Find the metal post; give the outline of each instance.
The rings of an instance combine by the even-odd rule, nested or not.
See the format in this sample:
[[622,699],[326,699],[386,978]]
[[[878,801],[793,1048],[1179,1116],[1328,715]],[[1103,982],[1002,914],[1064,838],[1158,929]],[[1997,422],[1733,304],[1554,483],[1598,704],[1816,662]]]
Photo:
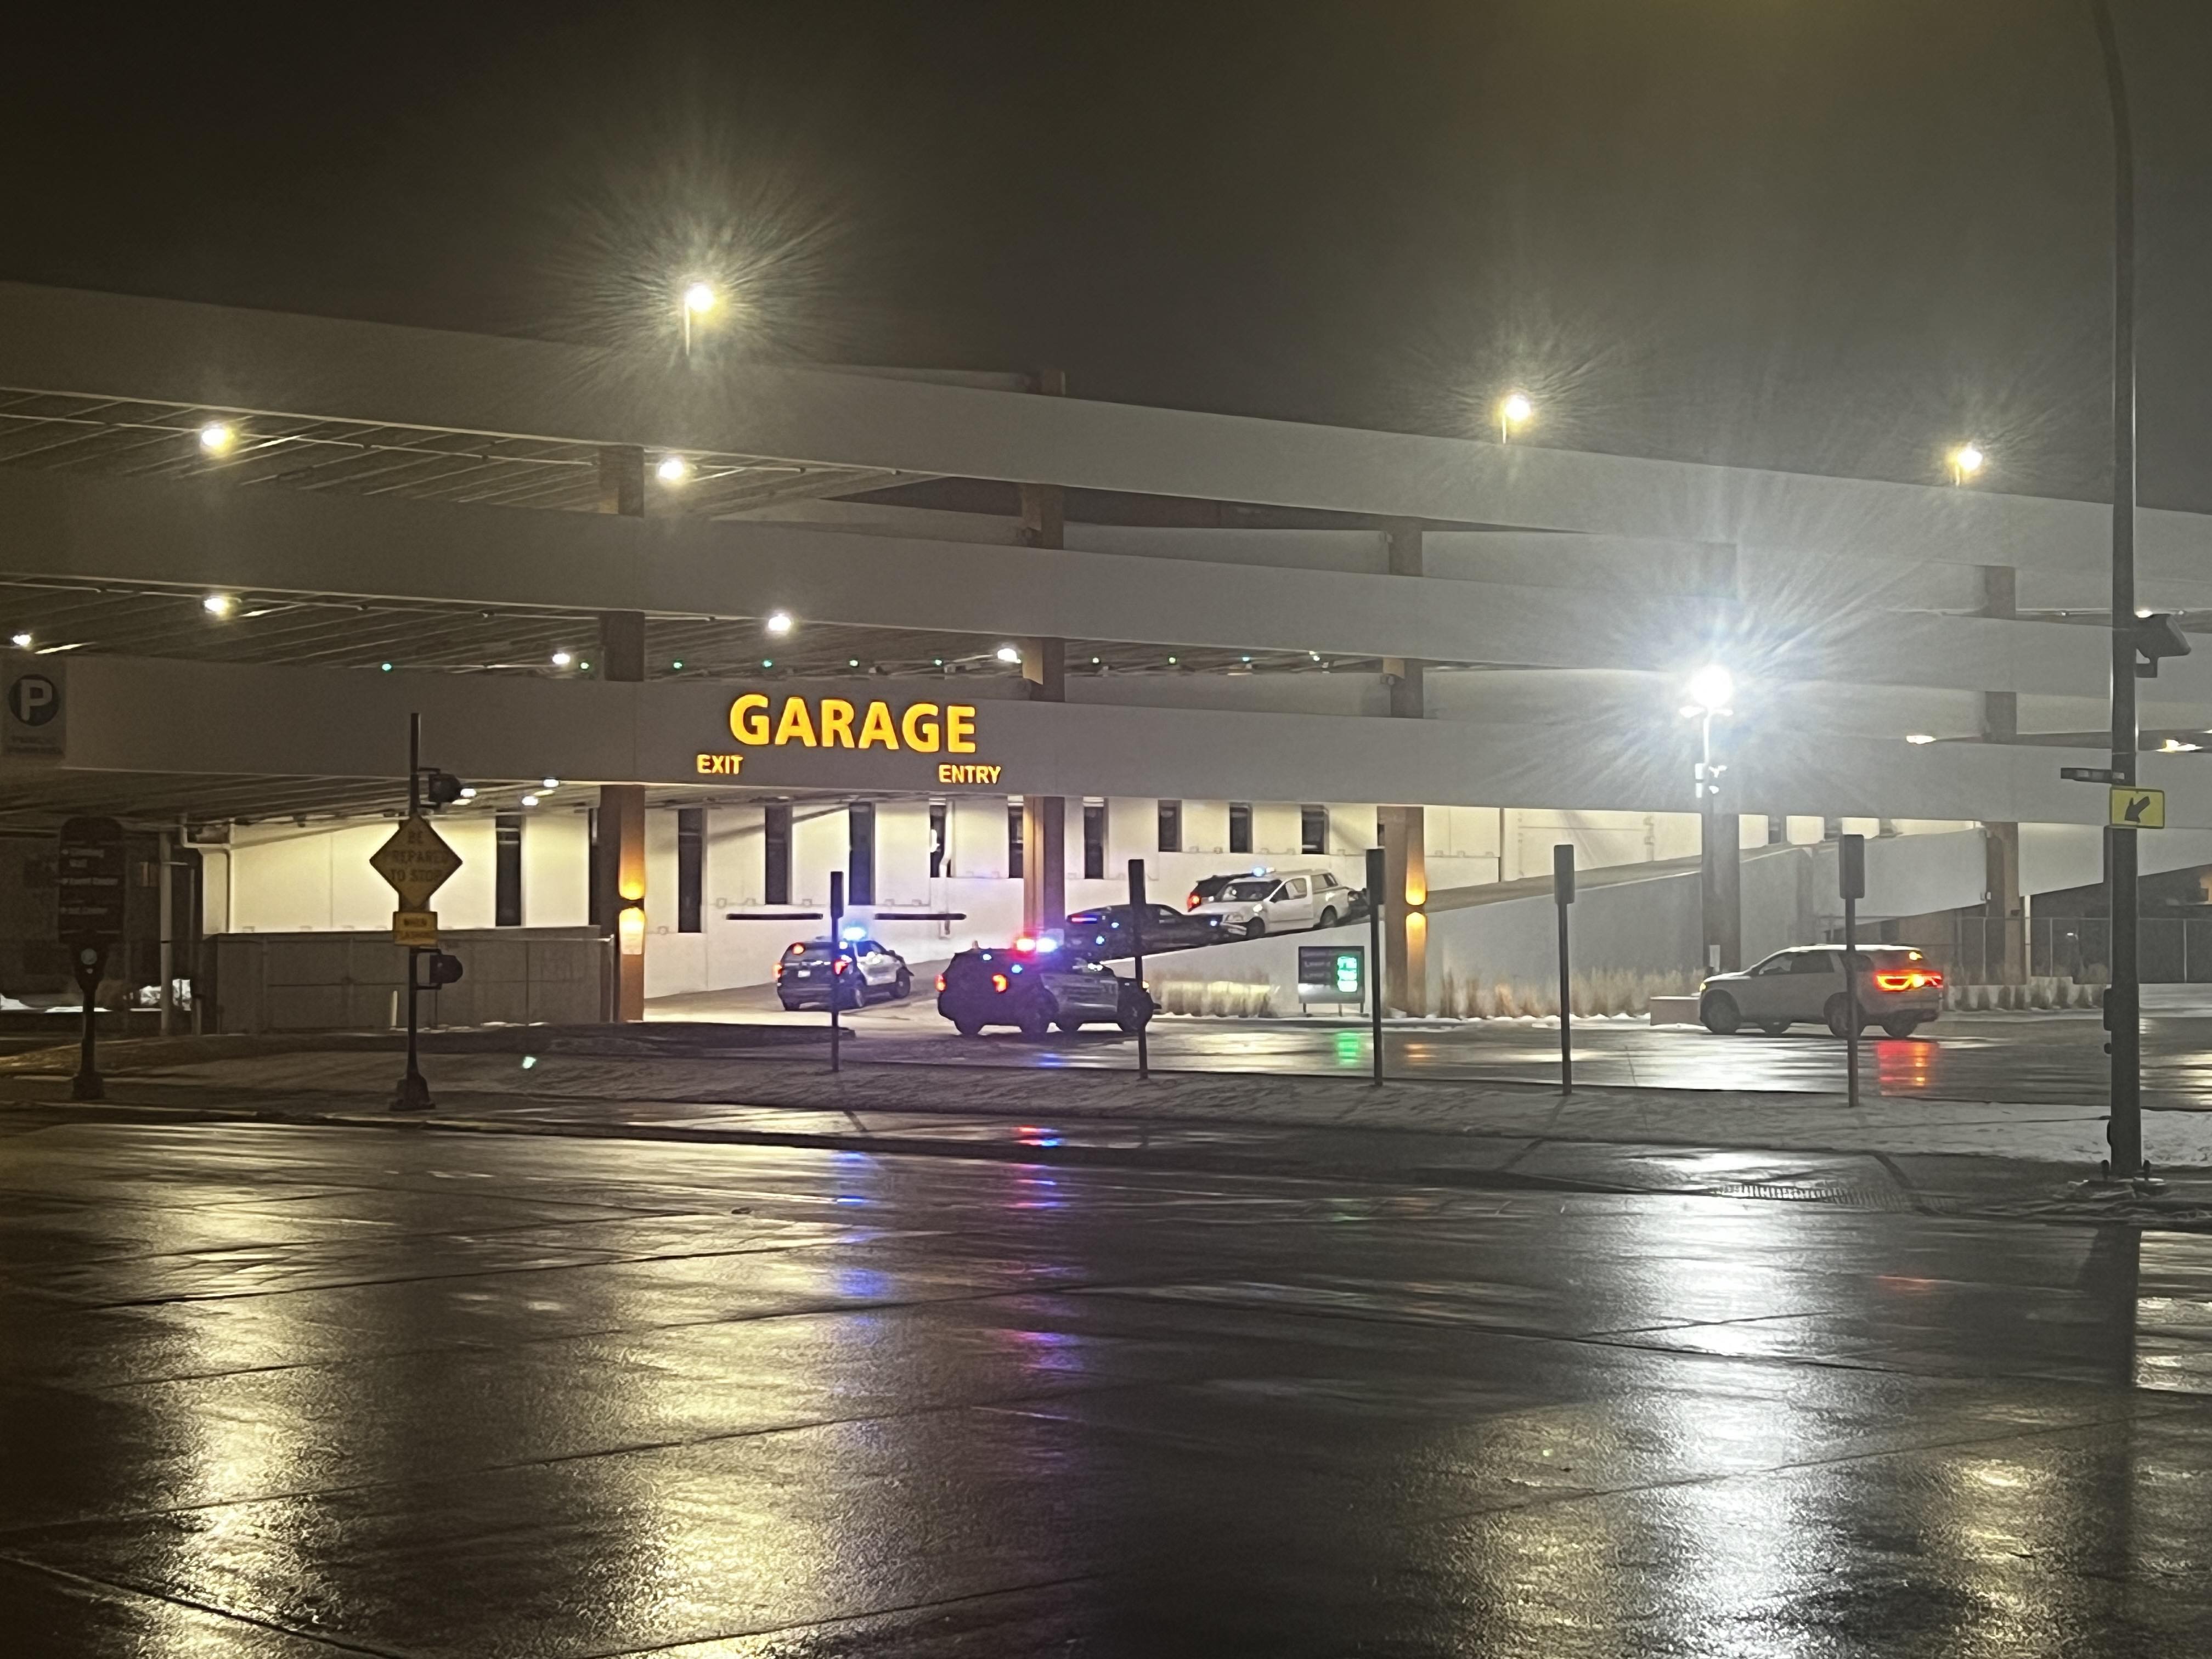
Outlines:
[[1859,1037],[1862,1016],[1859,1000],[1856,925],[1856,902],[1865,894],[1864,837],[1849,834],[1838,837],[1839,891],[1844,902],[1845,993],[1847,1003],[1846,1058],[1848,1104],[1855,1110],[1859,1103]]
[[[1143,860],[1133,857],[1127,864],[1129,900],[1131,914],[1131,939],[1133,971],[1140,997],[1149,998],[1145,979],[1143,915],[1147,902],[1146,871]],[[1142,1018],[1138,1028],[1138,1069],[1140,1080],[1149,1079],[1148,1018]]]
[[161,831],[158,844],[160,860],[157,893],[160,917],[158,937],[158,966],[160,982],[158,1030],[163,1037],[174,1034],[174,945],[173,930],[174,850],[170,831]]
[[81,991],[81,1024],[80,1067],[71,1081],[70,1099],[80,1101],[104,1100],[104,1080],[96,1065],[95,1009],[97,988],[104,975],[108,947],[104,945],[88,945],[78,949],[72,968]]
[[1553,860],[1554,900],[1557,915],[1560,1047],[1560,1077],[1562,1095],[1572,1093],[1571,1021],[1569,912],[1575,896],[1575,849],[1571,843],[1555,844]]
[[[2112,388],[2112,769],[2114,783],[2135,785],[2139,738],[2136,678],[2134,520],[2136,498],[2135,274],[2135,215],[2132,137],[2124,69],[2109,0],[2091,0],[2108,94],[2114,172]],[[2134,831],[2108,830],[2105,839],[2112,958],[2105,1011],[2110,1058],[2110,1115],[2107,1130],[2112,1175],[2132,1180],[2142,1169],[2140,1083],[2139,964],[2137,957],[2138,850]]]
[[845,872],[830,872],[829,914],[830,937],[832,945],[829,994],[830,1043],[830,1069],[834,1074],[841,1071],[842,1022],[840,1006],[842,989],[838,970],[845,957],[842,923],[845,907]]
[[[434,1105],[419,1067],[419,975],[416,970],[421,949],[409,945],[406,953],[406,1065],[392,1103],[392,1110],[428,1110]],[[411,819],[420,815],[421,764],[420,760],[422,715],[412,712],[410,716],[408,788],[408,817]]]
[[1383,928],[1387,883],[1387,860],[1384,848],[1370,848],[1365,854],[1365,872],[1370,906],[1370,957],[1367,977],[1370,1024],[1372,1083],[1379,1085],[1384,1079],[1384,1034],[1381,967],[1383,952]]

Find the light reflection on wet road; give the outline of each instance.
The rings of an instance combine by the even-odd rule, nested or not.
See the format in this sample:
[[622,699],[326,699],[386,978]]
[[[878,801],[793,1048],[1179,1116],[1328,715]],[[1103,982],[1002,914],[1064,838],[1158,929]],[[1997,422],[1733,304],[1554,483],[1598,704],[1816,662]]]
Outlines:
[[684,1659],[1080,1655],[2183,1655],[2212,1626],[2212,1239],[1707,1199],[1500,1194],[764,1149],[212,1126],[76,1125],[0,1138],[0,1622],[9,1651],[39,1655],[548,1656],[665,1653]]
[[[2103,1029],[2096,1014],[1950,1017],[1903,1041],[1874,1035],[1861,1044],[1863,1085],[1887,1095],[2066,1104],[2103,1099],[2106,1090]],[[1575,1030],[1577,1080],[1583,1084],[1693,1090],[1843,1091],[1844,1045],[1824,1032],[1796,1031],[1775,1039],[1755,1034],[1718,1038],[1698,1029],[1587,1021]],[[1370,1064],[1366,1029],[1280,1021],[1223,1021],[1164,1018],[1154,1026],[1152,1062],[1166,1068],[1364,1073]],[[926,1009],[872,1011],[854,1020],[862,1033],[854,1053],[871,1060],[1134,1067],[1134,1042],[1116,1034],[1088,1032],[1032,1042],[1008,1031],[963,1040]],[[1471,1022],[1452,1027],[1392,1027],[1384,1041],[1391,1075],[1549,1082],[1558,1079],[1557,1029],[1499,1022]],[[2187,1109],[2212,1104],[2212,1018],[2154,1016],[2144,1022],[2145,1100],[2157,1105]]]

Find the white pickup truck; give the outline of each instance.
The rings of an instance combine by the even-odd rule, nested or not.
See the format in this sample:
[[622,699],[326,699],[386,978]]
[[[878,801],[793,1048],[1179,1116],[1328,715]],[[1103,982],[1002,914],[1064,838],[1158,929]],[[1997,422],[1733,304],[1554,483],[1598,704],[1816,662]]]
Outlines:
[[1236,938],[1258,938],[1270,932],[1334,927],[1350,921],[1364,908],[1359,892],[1341,884],[1331,872],[1319,868],[1261,872],[1230,879],[1214,896],[1194,907],[1192,915],[1218,917],[1224,932]]

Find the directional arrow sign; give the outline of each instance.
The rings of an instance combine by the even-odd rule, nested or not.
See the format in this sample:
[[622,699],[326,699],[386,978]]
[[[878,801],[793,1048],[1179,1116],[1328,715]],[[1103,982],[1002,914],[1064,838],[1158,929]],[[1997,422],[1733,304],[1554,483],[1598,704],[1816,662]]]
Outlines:
[[426,911],[430,896],[461,866],[462,860],[427,821],[416,816],[404,820],[370,860],[373,867],[394,890],[401,911]]
[[2109,821],[2112,826],[2134,829],[2161,829],[2165,827],[2165,794],[2163,790],[2121,786],[2111,788]]

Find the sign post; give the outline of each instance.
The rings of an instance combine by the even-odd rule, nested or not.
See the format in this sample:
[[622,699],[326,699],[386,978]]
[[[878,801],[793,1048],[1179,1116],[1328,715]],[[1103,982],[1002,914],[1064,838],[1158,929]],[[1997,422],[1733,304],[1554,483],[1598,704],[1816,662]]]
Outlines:
[[[1365,857],[1365,875],[1370,908],[1370,963],[1379,968],[1383,962],[1383,921],[1387,881],[1387,862],[1384,848],[1369,848]],[[1379,1085],[1384,1079],[1383,1016],[1384,983],[1379,979],[1372,987],[1370,1006],[1373,1084]]]
[[1838,837],[1839,887],[1844,906],[1844,970],[1847,1005],[1847,1101],[1854,1111],[1858,1108],[1860,1086],[1859,1041],[1861,1018],[1858,986],[1859,974],[1856,935],[1856,904],[1866,891],[1864,836],[1848,833]]
[[97,1069],[95,1040],[96,997],[111,949],[124,939],[126,861],[122,825],[111,818],[78,817],[65,821],[59,836],[57,866],[57,915],[59,941],[70,950],[74,975],[81,991],[82,1017],[80,1066],[71,1083],[71,1099],[94,1101],[104,1099],[104,1080]]
[[390,1109],[428,1111],[434,1104],[419,1068],[419,957],[432,953],[432,985],[449,983],[460,978],[459,960],[437,952],[436,915],[427,908],[431,896],[461,866],[461,859],[421,815],[422,769],[420,761],[421,715],[410,715],[408,816],[370,860],[373,868],[392,887],[399,906],[393,915],[393,942],[406,948],[406,1063]]
[[[1133,968],[1139,997],[1149,1001],[1149,992],[1145,981],[1143,921],[1147,902],[1146,870],[1142,858],[1132,858],[1127,865]],[[1139,1079],[1149,1079],[1148,1028],[1149,1018],[1139,1020],[1137,1034]]]
[[843,918],[845,912],[845,872],[834,871],[830,873],[829,916],[831,947],[830,975],[829,988],[830,1071],[835,1074],[841,1071],[842,1022],[840,1006],[842,990],[840,970],[844,967],[846,943],[843,937]]
[[1561,1091],[1565,1096],[1572,1092],[1571,1021],[1569,908],[1575,898],[1575,848],[1571,843],[1556,844],[1553,850],[1554,899],[1557,915]]

